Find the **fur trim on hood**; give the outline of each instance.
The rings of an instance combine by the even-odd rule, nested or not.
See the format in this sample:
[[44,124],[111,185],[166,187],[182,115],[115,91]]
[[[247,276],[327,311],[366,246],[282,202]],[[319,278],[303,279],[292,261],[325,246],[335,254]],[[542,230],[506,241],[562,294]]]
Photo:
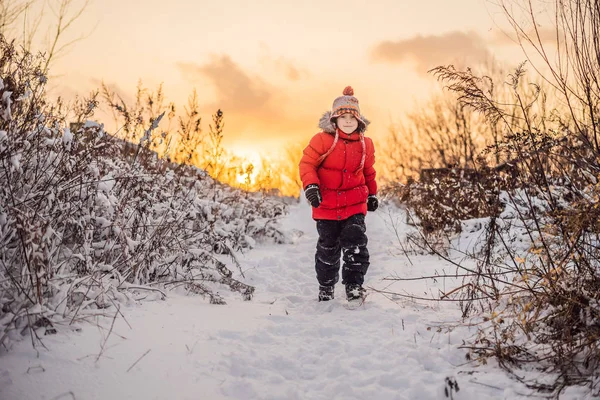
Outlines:
[[[334,140],[330,148],[322,155],[318,159],[319,164],[334,150],[339,138],[339,134],[335,127],[331,121],[331,112],[328,111],[324,113],[319,122],[319,127],[325,132],[334,135]],[[358,132],[362,148],[362,154],[360,164],[358,168],[354,173],[357,175],[363,170],[366,157],[366,148],[364,134],[367,127],[371,122],[361,115],[360,117]]]
[[[319,121],[318,127],[325,132],[332,134],[336,134],[336,129],[331,120],[331,111],[326,111],[322,116]],[[362,115],[361,114],[361,119],[364,124],[364,128],[361,130],[362,125],[359,121],[359,132],[364,133],[371,122]]]

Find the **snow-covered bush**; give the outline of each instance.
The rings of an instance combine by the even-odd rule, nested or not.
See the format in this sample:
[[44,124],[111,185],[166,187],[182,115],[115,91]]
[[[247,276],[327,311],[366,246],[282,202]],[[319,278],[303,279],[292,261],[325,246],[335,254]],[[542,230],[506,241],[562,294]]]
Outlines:
[[[543,68],[536,68],[536,72],[551,71],[542,78],[549,83],[550,91],[533,84],[524,87],[520,83],[526,75],[525,64],[519,65],[504,83],[513,90],[513,102],[494,97],[494,82],[490,77],[449,66],[436,67],[433,72],[457,98],[459,104],[481,113],[490,125],[499,129],[501,137],[481,160],[496,160],[494,165],[509,164],[512,170],[506,185],[489,190],[475,178],[465,186],[462,179],[432,185],[414,193],[417,205],[428,200],[434,203],[419,216],[427,223],[441,230],[454,226],[457,233],[447,241],[452,245],[442,256],[455,264],[464,280],[458,288],[452,288],[441,297],[460,302],[464,317],[473,317],[477,323],[478,333],[466,347],[470,358],[484,362],[492,356],[517,379],[523,375],[515,370],[535,368],[544,372],[544,379],[523,382],[556,398],[567,385],[587,385],[593,397],[600,396],[600,215],[600,64],[600,49],[593,39],[600,28],[600,16],[596,2],[581,0],[557,4],[552,20],[558,24],[554,50],[561,56],[545,58],[546,50],[538,29],[542,24],[536,6],[547,10],[545,1],[528,0],[525,8],[512,7],[511,1],[500,0],[501,5],[521,44],[530,45],[539,54],[543,54]],[[471,167],[479,172],[489,166],[476,160]],[[561,106],[547,108],[549,98]],[[487,210],[479,207],[486,204],[493,206]],[[463,193],[471,195],[470,205]],[[412,188],[405,196],[413,196]]]
[[499,201],[504,207],[500,215],[490,218],[487,232],[483,239],[490,244],[477,255],[479,275],[470,278],[469,293],[462,292],[465,307],[482,311],[485,320],[471,350],[471,357],[496,357],[509,369],[531,363],[558,377],[552,384],[531,382],[531,386],[558,393],[565,384],[589,384],[596,394],[595,382],[600,374],[598,345],[600,336],[600,232],[598,204],[600,189],[597,178],[600,174],[600,170],[594,150],[580,142],[572,132],[566,131],[562,134],[538,132],[533,135],[509,136],[504,143],[519,151],[519,187],[500,193]]
[[32,327],[45,326],[47,332],[53,321],[66,320],[71,322],[82,316],[86,310],[113,307],[116,302],[138,298],[140,293],[164,294],[163,288],[181,286],[205,296],[213,303],[222,304],[225,300],[216,290],[225,288],[238,292],[246,299],[251,299],[254,288],[240,281],[244,275],[240,269],[237,277],[227,263],[237,265],[236,252],[250,248],[258,241],[286,241],[285,237],[278,229],[276,220],[286,212],[286,206],[276,199],[266,197],[258,193],[246,193],[215,182],[202,169],[171,163],[140,144],[132,156],[123,149],[130,144],[105,133],[102,124],[88,121],[96,104],[94,96],[75,105],[74,123],[67,126],[67,109],[60,102],[51,105],[45,97],[46,76],[41,72],[42,58],[20,52],[0,35],[0,343],[5,344],[12,337]]
[[[459,97],[460,101],[484,113],[493,121],[505,121],[506,132],[493,151],[512,166],[511,179],[499,181],[494,177],[487,183],[471,176],[467,185],[461,180],[441,179],[433,184],[423,183],[425,195],[417,190],[417,201],[432,201],[425,209],[435,211],[419,215],[427,222],[438,222],[437,229],[443,229],[462,220],[451,243],[453,247],[446,254],[459,254],[456,264],[465,274],[463,285],[450,291],[443,297],[461,301],[464,317],[476,315],[480,318],[479,333],[470,345],[469,358],[484,360],[489,357],[496,357],[500,364],[509,370],[531,365],[552,374],[553,382],[526,382],[532,387],[558,394],[566,384],[587,384],[596,395],[600,392],[596,384],[600,375],[600,272],[600,232],[598,204],[600,197],[600,178],[599,149],[594,122],[598,117],[597,108],[589,107],[591,115],[581,117],[555,109],[552,129],[547,115],[533,113],[530,105],[522,106],[519,116],[524,125],[516,127],[509,122],[510,114],[480,86],[486,79],[476,76],[470,71],[458,71],[451,67],[439,67],[436,72]],[[478,235],[467,249],[465,239],[474,220],[479,224]],[[512,78],[517,80],[525,73],[520,67]],[[515,89],[515,104],[519,104],[519,92]],[[597,92],[598,87],[588,82],[590,90]],[[486,168],[486,164],[475,166],[479,172]]]

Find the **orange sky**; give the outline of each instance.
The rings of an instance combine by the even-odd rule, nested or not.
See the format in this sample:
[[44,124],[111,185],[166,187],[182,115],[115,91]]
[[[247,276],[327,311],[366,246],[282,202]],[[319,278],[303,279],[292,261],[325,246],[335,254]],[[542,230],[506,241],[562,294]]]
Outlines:
[[361,104],[362,112],[373,122],[368,133],[376,139],[383,138],[391,122],[396,121],[418,101],[426,98],[440,86],[426,70],[438,65],[459,62],[472,65],[493,57],[514,66],[525,58],[496,27],[504,18],[485,0],[430,0],[412,1],[390,0],[306,0],[302,1],[274,0],[224,0],[220,1],[158,0],[94,0],[66,38],[71,39],[82,32],[90,34],[52,65],[53,91],[69,97],[75,94],[86,94],[104,81],[130,99],[140,78],[151,90],[162,81],[168,100],[174,101],[181,109],[192,90],[196,87],[202,105],[204,128],[208,129],[211,114],[219,107],[226,113],[225,146],[238,152],[245,146],[266,156],[280,153],[287,142],[305,143],[317,130],[317,120],[346,85],[352,85]]

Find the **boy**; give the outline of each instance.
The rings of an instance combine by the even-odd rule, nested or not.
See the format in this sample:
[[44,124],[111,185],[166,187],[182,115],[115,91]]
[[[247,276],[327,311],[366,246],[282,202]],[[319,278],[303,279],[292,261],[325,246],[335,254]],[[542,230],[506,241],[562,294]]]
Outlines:
[[342,269],[342,282],[345,286],[347,301],[359,300],[364,297],[364,290],[362,286],[369,264],[365,219],[366,211],[375,211],[378,206],[374,150],[373,141],[363,135],[370,122],[360,114],[359,103],[352,88],[348,86],[343,90],[343,95],[335,99],[331,111],[325,113],[318,124],[322,131],[313,136],[303,153],[299,167],[306,198],[312,206],[312,216],[316,223],[319,236],[315,258],[315,266],[319,288],[318,301],[326,301],[334,299],[334,286],[339,281],[340,252],[344,262]]

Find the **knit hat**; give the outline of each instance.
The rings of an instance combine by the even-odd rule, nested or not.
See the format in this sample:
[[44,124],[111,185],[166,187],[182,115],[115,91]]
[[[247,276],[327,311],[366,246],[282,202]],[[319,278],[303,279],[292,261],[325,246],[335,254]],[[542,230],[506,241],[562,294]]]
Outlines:
[[333,103],[332,108],[330,119],[333,124],[337,118],[345,113],[350,113],[358,120],[359,124],[359,131],[364,131],[366,124],[363,120],[361,116],[360,110],[359,103],[358,99],[354,95],[354,90],[350,85],[344,88],[342,96],[336,98]]

